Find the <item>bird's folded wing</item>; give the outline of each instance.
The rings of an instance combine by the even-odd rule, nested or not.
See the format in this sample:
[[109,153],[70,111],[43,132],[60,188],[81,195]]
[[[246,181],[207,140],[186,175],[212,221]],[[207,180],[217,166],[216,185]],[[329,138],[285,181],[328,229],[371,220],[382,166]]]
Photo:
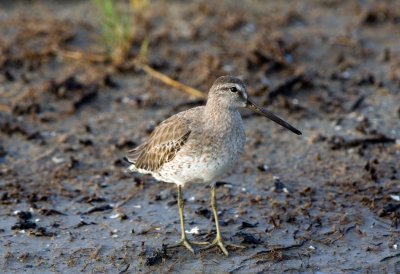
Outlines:
[[128,151],[127,158],[137,169],[141,169],[149,171],[156,171],[164,164],[172,160],[176,154],[186,142],[191,132],[188,125],[185,120],[177,119],[168,119],[155,128],[155,129],[147,141],[134,149],[130,151]]

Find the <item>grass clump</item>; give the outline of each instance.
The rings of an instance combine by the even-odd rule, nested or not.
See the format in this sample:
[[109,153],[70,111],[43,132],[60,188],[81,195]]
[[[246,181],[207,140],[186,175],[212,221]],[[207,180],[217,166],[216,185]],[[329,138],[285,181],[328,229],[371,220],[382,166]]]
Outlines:
[[[118,3],[120,1],[112,0],[92,0],[99,12],[101,28],[101,39],[109,56],[114,64],[119,65],[123,63],[128,55],[131,47],[134,36],[134,29],[132,25],[132,12],[131,8],[127,8],[123,9]],[[139,2],[135,5],[139,5],[140,2],[144,2],[146,0],[132,0],[130,7],[133,7],[132,2]],[[140,7],[143,8],[144,4]]]

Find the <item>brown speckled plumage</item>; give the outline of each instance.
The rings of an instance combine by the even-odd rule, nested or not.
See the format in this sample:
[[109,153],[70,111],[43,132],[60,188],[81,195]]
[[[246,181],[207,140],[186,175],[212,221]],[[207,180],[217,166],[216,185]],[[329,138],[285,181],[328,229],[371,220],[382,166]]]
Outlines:
[[146,170],[150,172],[154,172],[160,169],[165,163],[169,162],[174,158],[176,154],[186,142],[191,132],[187,123],[182,122],[174,118],[162,122],[153,132],[147,141],[136,148],[128,152],[127,158],[131,163],[135,165],[137,169]]

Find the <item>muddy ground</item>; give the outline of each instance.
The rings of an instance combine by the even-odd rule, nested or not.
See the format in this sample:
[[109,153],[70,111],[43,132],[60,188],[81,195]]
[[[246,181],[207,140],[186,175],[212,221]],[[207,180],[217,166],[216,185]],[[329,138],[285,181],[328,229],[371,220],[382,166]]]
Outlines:
[[[175,187],[142,175],[128,173],[123,158],[125,152],[146,138],[156,124],[174,113],[204,103],[165,85],[136,69],[120,67],[116,69],[107,63],[67,57],[62,51],[94,53],[102,50],[96,13],[90,1],[0,1],[0,263],[2,273],[73,273],[80,272],[109,273],[377,273],[400,273],[400,188],[400,1],[347,1],[325,0],[293,1],[246,1],[151,1],[150,6],[135,19],[136,34],[132,46],[131,57],[136,55],[145,36],[150,40],[149,65],[186,84],[205,92],[219,75],[241,75],[256,101],[285,118],[304,133],[299,137],[260,116],[243,111],[247,136],[246,151],[234,172],[221,179],[217,194],[224,239],[246,247],[240,250],[231,249],[227,258],[217,249],[191,254],[185,249],[165,250],[163,246],[179,240],[179,219],[177,211]],[[209,203],[209,188],[203,185],[188,185],[185,190],[187,229],[199,232],[189,236],[197,240],[212,240],[215,234]]]

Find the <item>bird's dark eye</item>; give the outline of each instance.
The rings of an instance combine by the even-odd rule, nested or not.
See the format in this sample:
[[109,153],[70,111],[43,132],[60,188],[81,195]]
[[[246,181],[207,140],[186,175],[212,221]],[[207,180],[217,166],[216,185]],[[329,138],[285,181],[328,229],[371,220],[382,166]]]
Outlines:
[[230,90],[231,92],[235,93],[239,90],[235,87],[231,87]]

